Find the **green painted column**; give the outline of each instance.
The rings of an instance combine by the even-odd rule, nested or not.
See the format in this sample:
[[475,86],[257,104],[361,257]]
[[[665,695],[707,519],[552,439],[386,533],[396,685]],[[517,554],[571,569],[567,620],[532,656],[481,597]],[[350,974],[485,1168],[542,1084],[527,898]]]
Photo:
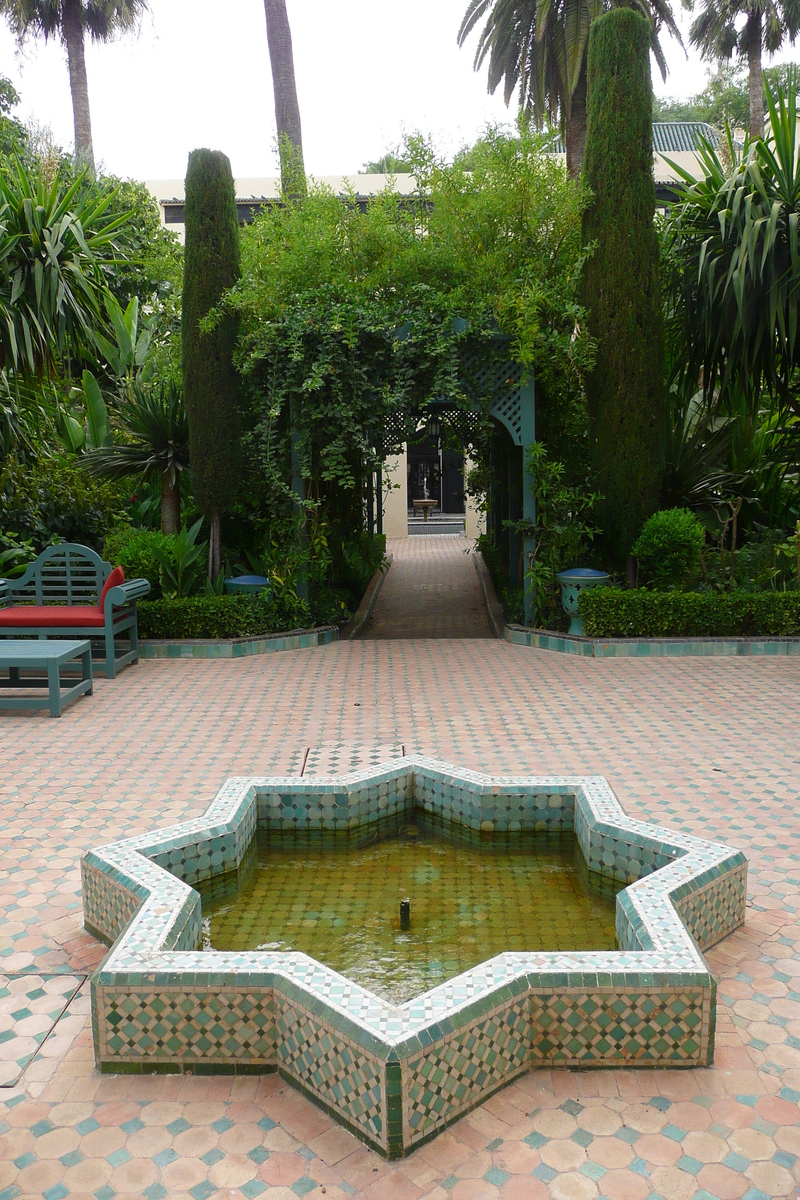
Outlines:
[[[533,377],[523,379],[520,395],[521,409],[521,435],[523,454],[523,518],[533,523],[536,517],[535,492],[535,478],[527,471],[527,448],[535,442],[535,393]],[[523,574],[530,569],[535,547],[535,539],[526,537],[523,544]],[[533,616],[532,594],[529,583],[524,583],[524,619],[526,626],[531,623]]]

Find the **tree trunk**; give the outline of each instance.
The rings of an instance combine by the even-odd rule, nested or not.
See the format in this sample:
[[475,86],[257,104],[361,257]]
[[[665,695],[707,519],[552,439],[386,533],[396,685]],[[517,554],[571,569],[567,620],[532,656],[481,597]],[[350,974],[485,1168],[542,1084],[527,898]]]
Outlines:
[[179,477],[176,472],[174,482],[170,486],[168,472],[163,472],[161,480],[161,530],[163,534],[173,534],[178,532],[180,527],[180,484]]
[[286,0],[264,0],[267,26],[268,43],[273,82],[274,98],[280,162],[282,191],[287,196],[306,195],[306,184],[303,155],[301,123],[296,87],[291,33],[286,6]]
[[587,123],[587,87],[586,64],[584,63],[575,89],[572,95],[570,110],[565,119],[565,136],[567,171],[571,178],[576,179],[580,177],[582,171]]
[[74,122],[75,158],[77,169],[87,168],[93,178],[95,174],[90,110],[84,51],[84,33],[82,19],[81,0],[62,0],[62,34],[67,53]]
[[749,130],[751,137],[763,137],[764,119],[762,68],[762,12],[752,10],[747,17],[747,44],[749,75],[749,89],[750,111]]
[[216,581],[222,569],[221,554],[221,523],[219,509],[213,513],[210,519],[209,552],[208,557],[208,577],[212,583]]

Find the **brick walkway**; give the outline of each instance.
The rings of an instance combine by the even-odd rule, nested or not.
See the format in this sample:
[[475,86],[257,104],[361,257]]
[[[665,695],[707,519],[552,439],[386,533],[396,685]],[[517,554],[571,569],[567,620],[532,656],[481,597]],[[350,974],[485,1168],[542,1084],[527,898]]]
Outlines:
[[[0,715],[0,1147],[0,1199],[76,1197],[200,1200],[213,1196],[393,1200],[757,1200],[796,1197],[800,1151],[800,781],[800,671],[792,659],[581,660],[474,638],[461,640],[365,641],[236,661],[150,661],[105,682],[56,721],[39,712]],[[105,952],[81,927],[79,860],[83,850],[118,837],[201,813],[227,775],[295,770],[364,754],[375,743],[401,745],[481,770],[604,773],[630,813],[732,843],[751,857],[748,925],[707,955],[720,980],[716,1065],[707,1071],[537,1071],[529,1073],[406,1160],[387,1165],[277,1077],[101,1076],[94,1069],[85,977]]]
[[484,599],[472,555],[467,553],[473,543],[460,536],[440,536],[422,536],[390,540],[386,548],[393,557],[393,562],[380,593],[366,636],[371,639],[491,638],[492,634]]

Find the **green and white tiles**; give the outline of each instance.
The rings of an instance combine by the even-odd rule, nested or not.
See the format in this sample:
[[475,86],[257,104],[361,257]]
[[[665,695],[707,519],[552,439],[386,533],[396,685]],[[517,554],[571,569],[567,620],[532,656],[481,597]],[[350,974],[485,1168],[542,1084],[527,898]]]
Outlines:
[[[629,819],[602,777],[489,777],[413,755],[338,776],[228,779],[204,817],[92,851],[83,860],[86,926],[116,944],[91,981],[96,1060],[104,1071],[223,1073],[277,1068],[363,1139],[390,1157],[401,1157],[536,1062],[575,1065],[706,1066],[713,1058],[716,985],[700,952],[744,921],[746,859],[730,847]],[[590,870],[630,884],[617,898],[618,951],[502,954],[396,1007],[302,953],[198,951],[201,900],[190,884],[224,875],[242,864],[258,825],[298,829],[349,829],[416,805],[479,831],[574,830]],[[143,900],[119,936],[134,896]]]

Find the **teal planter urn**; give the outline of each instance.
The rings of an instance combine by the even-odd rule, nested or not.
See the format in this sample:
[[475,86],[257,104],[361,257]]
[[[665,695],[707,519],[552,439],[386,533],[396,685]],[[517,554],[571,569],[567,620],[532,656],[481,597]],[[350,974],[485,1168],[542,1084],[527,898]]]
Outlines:
[[569,629],[569,634],[575,636],[584,636],[583,621],[579,614],[578,603],[581,591],[593,587],[608,584],[610,577],[607,573],[589,568],[574,568],[558,573],[557,577],[562,589],[562,605],[564,610],[571,618]]
[[224,579],[225,592],[232,594],[240,593],[251,594],[270,590],[269,580],[265,577],[258,575],[244,575]]

